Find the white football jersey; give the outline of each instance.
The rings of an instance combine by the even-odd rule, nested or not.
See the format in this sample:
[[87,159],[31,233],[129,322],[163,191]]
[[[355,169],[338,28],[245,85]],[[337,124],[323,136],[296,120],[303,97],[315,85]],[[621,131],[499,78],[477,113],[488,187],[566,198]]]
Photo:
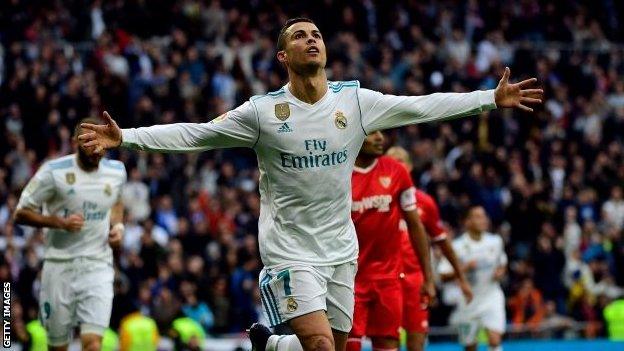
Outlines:
[[106,261],[112,263],[112,252],[108,244],[108,237],[110,226],[110,214],[112,206],[117,202],[120,197],[122,187],[126,180],[126,171],[122,162],[114,160],[102,159],[97,170],[86,172],[78,166],[76,154],[72,154],[57,159],[45,162],[30,181],[22,193],[17,208],[29,208],[40,211],[44,214],[65,217],[71,214],[82,214],[85,220],[84,225],[80,231],[74,233],[52,228],[45,229],[45,259],[65,260],[80,257],[86,257]]
[[328,82],[328,92],[314,104],[305,103],[292,95],[288,84],[277,91],[253,97],[247,102],[208,123],[195,124],[183,123],[122,130],[123,145],[137,149],[164,152],[186,152],[228,147],[251,147],[257,153],[260,175],[261,210],[259,228],[259,241],[261,257],[265,266],[272,267],[300,263],[320,266],[335,265],[356,259],[358,247],[355,231],[350,215],[351,203],[351,175],[356,157],[367,133],[409,124],[470,115],[495,108],[493,90],[468,93],[453,93],[411,97],[386,95],[359,87],[358,81]]
[[[483,233],[481,239],[478,241],[473,240],[467,233],[465,233],[453,241],[453,248],[461,264],[465,264],[472,261],[476,261],[476,269],[466,272],[466,277],[473,291],[476,300],[480,297],[487,296],[491,293],[497,291],[501,291],[500,283],[493,279],[495,270],[499,267],[507,265],[507,259],[502,238],[498,235],[489,233]],[[439,264],[438,271],[442,274],[452,273],[453,269],[449,262],[445,259]]]

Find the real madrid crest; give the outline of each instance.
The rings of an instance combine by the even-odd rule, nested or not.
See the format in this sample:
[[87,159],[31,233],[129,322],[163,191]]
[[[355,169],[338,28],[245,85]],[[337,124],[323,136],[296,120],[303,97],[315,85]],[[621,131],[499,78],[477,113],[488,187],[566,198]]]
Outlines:
[[337,111],[335,114],[335,126],[339,129],[345,129],[347,126],[347,120],[343,112],[341,111]]
[[297,302],[295,301],[293,297],[289,297],[287,300],[287,309],[289,312],[293,312],[297,310],[298,306]]
[[110,185],[111,184],[105,184],[104,192],[107,196],[111,196],[112,194],[112,189]]
[[66,173],[66,180],[67,184],[71,185],[75,183],[76,177],[75,179],[75,174],[73,172],[70,172]]
[[279,120],[283,121],[289,118],[290,114],[290,109],[288,103],[280,103],[275,105],[275,115]]
[[379,181],[381,185],[385,188],[388,188],[390,186],[391,182],[391,178],[387,176],[381,176],[383,177],[379,177]]

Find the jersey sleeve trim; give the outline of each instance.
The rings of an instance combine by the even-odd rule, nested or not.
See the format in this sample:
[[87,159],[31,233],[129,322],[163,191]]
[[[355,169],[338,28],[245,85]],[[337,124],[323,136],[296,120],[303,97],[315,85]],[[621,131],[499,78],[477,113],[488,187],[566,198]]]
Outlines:
[[58,170],[66,168],[69,168],[73,166],[73,161],[71,158],[67,158],[67,159],[55,161],[48,162],[50,170]]
[[259,141],[260,137],[260,129],[259,114],[256,106],[253,100],[250,99],[250,104],[253,106],[256,117],[257,122],[258,134],[256,140],[252,146],[250,147],[254,150]]
[[118,170],[124,171],[126,170],[124,165],[121,161],[115,160],[106,159],[102,159],[102,164],[107,167]]
[[358,104],[358,108],[360,113],[360,125],[362,130],[364,134],[364,136],[368,136],[368,135],[365,130],[363,124],[363,118],[362,113],[359,96],[359,90],[360,86],[359,81],[355,81],[357,82],[356,95],[356,99]]
[[432,237],[431,238],[432,241],[437,243],[438,242],[444,241],[447,237],[448,236],[446,232],[447,231],[444,231],[437,235]]

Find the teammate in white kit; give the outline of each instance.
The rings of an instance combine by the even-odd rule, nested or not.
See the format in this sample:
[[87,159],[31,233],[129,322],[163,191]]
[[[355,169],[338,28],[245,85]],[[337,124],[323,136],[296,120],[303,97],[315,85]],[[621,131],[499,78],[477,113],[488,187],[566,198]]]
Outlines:
[[531,111],[525,104],[541,102],[542,89],[524,89],[537,80],[531,79],[515,84],[508,83],[509,73],[507,69],[496,90],[411,97],[386,95],[359,87],[358,81],[328,82],[325,71],[326,51],[322,35],[310,19],[297,18],[288,21],[279,34],[277,58],[288,70],[289,82],[277,91],[261,96],[252,97],[248,102],[208,123],[187,123],[121,130],[106,112],[106,125],[84,125],[91,131],[79,136],[97,151],[122,146],[157,152],[189,152],[228,147],[250,147],[257,153],[260,172],[261,211],[259,227],[259,245],[264,268],[260,276],[262,299],[267,319],[273,324],[288,323],[297,336],[271,336],[266,328],[255,324],[249,331],[255,350],[344,350],[348,333],[351,329],[354,300],[353,290],[358,248],[356,235],[350,216],[351,203],[350,182],[355,159],[367,133],[408,124],[472,115],[500,107],[515,107]]
[[[489,220],[485,211],[482,206],[474,206],[469,209],[466,216],[465,225],[467,231],[453,242],[453,247],[462,265],[473,292],[473,299],[468,304],[460,295],[457,307],[450,317],[450,323],[458,327],[460,341],[468,351],[474,351],[477,347],[477,335],[480,328],[485,328],[487,332],[490,351],[501,351],[501,339],[505,329],[506,320],[504,295],[500,285],[500,280],[505,276],[507,261],[502,238],[498,235],[487,232]],[[457,278],[453,268],[447,260],[443,260],[438,269],[443,281],[448,281]]]
[[[77,153],[46,162],[39,169],[22,192],[15,214],[15,223],[45,228],[45,251],[40,294],[40,319],[46,329],[51,350],[67,350],[75,326],[79,325],[83,350],[100,350],[103,332],[108,327],[112,308],[114,271],[111,246],[120,246],[124,229],[122,222],[123,205],[120,199],[122,186],[126,180],[126,171],[122,162],[104,159],[75,139],[82,129],[78,126],[74,133],[74,140],[78,142]],[[98,122],[94,119],[86,119],[93,124]]]

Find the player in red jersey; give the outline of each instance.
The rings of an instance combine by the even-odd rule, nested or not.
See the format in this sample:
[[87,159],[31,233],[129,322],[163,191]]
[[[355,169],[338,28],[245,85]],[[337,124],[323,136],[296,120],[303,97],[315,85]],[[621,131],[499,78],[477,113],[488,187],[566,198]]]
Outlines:
[[361,349],[361,338],[366,335],[372,339],[373,350],[396,350],[399,346],[398,339],[402,316],[402,294],[399,276],[402,268],[401,249],[402,234],[399,230],[399,221],[404,217],[414,247],[421,261],[426,279],[421,290],[406,298],[421,301],[420,292],[428,299],[435,297],[435,288],[433,284],[429,254],[429,245],[416,208],[414,185],[405,167],[395,160],[383,155],[383,136],[381,132],[374,132],[367,137],[356,159],[352,180],[352,218],[356,228],[359,245],[358,270],[355,281],[355,306],[352,329],[347,344],[347,351],[356,351]]
[[[407,332],[407,351],[419,351],[424,349],[424,344],[428,329],[428,313],[427,304],[417,299],[409,299],[404,296],[414,296],[414,291],[420,291],[424,278],[419,262],[412,249],[405,223],[401,222],[403,258],[403,270],[401,274],[401,282],[403,294],[403,321],[402,326]],[[464,272],[457,258],[441,221],[438,207],[434,199],[423,191],[417,190],[416,195],[417,209],[430,241],[436,243],[455,270],[459,285],[467,301],[472,300],[472,291],[465,277]],[[411,161],[407,152],[402,147],[392,147],[387,151],[387,155],[402,163],[409,172],[412,168]]]

